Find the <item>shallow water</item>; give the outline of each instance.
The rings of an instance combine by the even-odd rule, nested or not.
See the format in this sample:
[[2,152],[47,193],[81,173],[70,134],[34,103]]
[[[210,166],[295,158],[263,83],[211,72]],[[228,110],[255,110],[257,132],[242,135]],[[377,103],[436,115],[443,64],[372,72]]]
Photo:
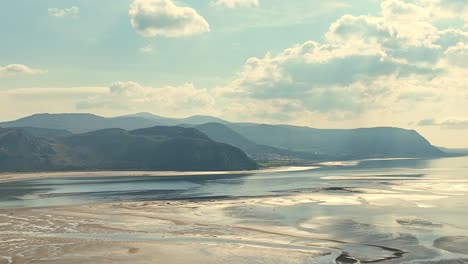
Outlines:
[[[455,195],[465,195],[468,190],[468,157],[428,160],[411,159],[407,160],[369,160],[342,166],[326,166],[321,168],[303,171],[275,172],[271,173],[227,175],[173,176],[110,177],[62,178],[52,178],[29,180],[14,182],[0,183],[0,208],[11,207],[28,207],[75,204],[97,202],[193,199],[215,199],[245,197],[280,196],[302,193],[321,192],[361,192],[365,189],[404,192],[442,195],[446,194]],[[456,205],[465,204],[462,199]]]
[[[333,243],[327,249],[338,248],[347,254],[337,258],[336,263],[354,263],[357,258],[363,263],[402,263],[401,258],[405,259],[405,263],[466,263],[468,254],[468,157],[430,160],[376,160],[332,165],[306,171],[297,171],[256,174],[145,177],[50,178],[0,184],[0,207],[30,207],[105,202],[144,201],[157,200],[226,201],[245,200],[249,203],[228,203],[211,215],[222,214],[221,219],[230,219],[230,225],[245,225],[285,234],[309,234],[305,237],[297,236],[290,244],[300,248],[305,242],[311,247],[316,244],[323,248],[323,244]],[[156,234],[146,235],[125,234],[123,239],[136,240],[161,240]],[[107,239],[122,239],[119,234],[110,234]],[[226,240],[221,243],[237,243],[237,240]],[[327,256],[324,261],[315,263],[327,263],[331,257]],[[181,241],[193,238],[174,238]],[[78,233],[70,236],[81,238]],[[89,238],[92,234],[80,234]]]

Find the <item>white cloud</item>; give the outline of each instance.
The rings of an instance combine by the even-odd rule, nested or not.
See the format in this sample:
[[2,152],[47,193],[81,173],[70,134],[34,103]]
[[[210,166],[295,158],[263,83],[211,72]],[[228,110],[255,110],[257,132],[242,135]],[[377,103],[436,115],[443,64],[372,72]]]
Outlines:
[[202,33],[209,32],[210,28],[208,22],[193,9],[189,7],[176,5],[172,0],[133,0],[130,6],[129,13],[132,27],[140,34],[146,37],[154,37],[158,36],[169,37],[175,37],[188,36]]
[[419,46],[417,45],[427,44],[431,37],[436,35],[438,30],[431,22],[431,13],[426,5],[420,5],[400,0],[384,0],[381,5],[381,11],[382,17],[386,24],[392,29],[402,45]]
[[151,45],[147,45],[147,46],[142,47],[138,50],[142,53],[146,53],[146,54],[154,52],[153,51],[153,47]]
[[249,58],[236,78],[222,88],[224,93],[240,101],[248,98],[257,104],[282,99],[284,104],[290,104],[296,106],[272,113],[271,117],[288,115],[284,112],[296,113],[290,117],[297,120],[297,116],[315,116],[319,113],[329,121],[338,120],[343,125],[342,117],[352,121],[363,120],[377,124],[400,122],[406,118],[419,118],[433,112],[433,108],[437,106],[445,110],[438,113],[446,116],[463,113],[468,115],[467,98],[459,94],[466,94],[467,70],[467,50],[468,34],[465,28],[437,28],[433,14],[433,5],[440,3],[425,3],[426,0],[414,1],[386,0],[381,3],[381,13],[377,16],[362,16],[344,15],[332,24],[325,36],[325,42],[321,43],[312,40],[296,45],[276,54],[267,53],[263,58]]
[[216,0],[215,4],[218,5],[225,6],[229,8],[246,7],[254,7],[259,6],[259,0]]
[[48,72],[46,70],[38,69],[34,69],[22,64],[8,64],[10,65],[0,66],[0,76],[4,76],[25,75],[31,75],[44,74]]
[[468,69],[468,42],[461,42],[454,46],[450,47],[447,49],[445,53],[447,57],[448,62],[453,65],[454,65]]
[[60,18],[67,17],[77,17],[80,11],[79,7],[73,6],[72,7],[66,8],[49,8],[48,11],[49,16],[54,17]]

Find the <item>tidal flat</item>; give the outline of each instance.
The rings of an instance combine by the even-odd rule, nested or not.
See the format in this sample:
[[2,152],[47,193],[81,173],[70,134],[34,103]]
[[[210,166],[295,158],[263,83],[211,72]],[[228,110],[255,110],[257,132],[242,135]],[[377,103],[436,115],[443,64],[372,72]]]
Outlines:
[[0,263],[468,263],[468,162],[467,157],[431,160],[398,160],[362,161],[351,164],[335,164],[307,170],[279,171],[259,174],[247,173],[229,175],[114,177],[78,177],[33,179],[0,183]]

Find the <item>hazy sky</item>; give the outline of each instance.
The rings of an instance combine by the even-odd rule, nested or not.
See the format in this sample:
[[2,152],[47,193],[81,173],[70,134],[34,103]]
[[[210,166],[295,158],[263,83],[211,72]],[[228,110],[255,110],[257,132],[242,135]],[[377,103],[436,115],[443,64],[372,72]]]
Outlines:
[[180,0],[16,0],[2,2],[0,13],[0,120],[9,120],[36,113],[88,112],[106,116],[111,116],[145,111],[164,116],[180,117],[198,114],[213,115],[232,121],[245,121],[292,124],[323,128],[340,128],[382,126],[395,126],[416,129],[434,144],[451,147],[468,147],[468,0],[336,0]]

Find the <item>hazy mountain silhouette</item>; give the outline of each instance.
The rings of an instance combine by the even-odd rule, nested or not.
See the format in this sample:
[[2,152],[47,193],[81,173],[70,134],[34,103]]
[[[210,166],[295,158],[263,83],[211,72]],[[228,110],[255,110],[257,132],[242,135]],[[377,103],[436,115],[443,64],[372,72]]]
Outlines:
[[309,159],[325,158],[323,156],[319,157],[311,153],[307,153],[277,148],[265,145],[260,145],[238,133],[229,127],[225,125],[217,123],[207,123],[207,124],[192,126],[202,132],[215,141],[228,144],[236,147],[244,151],[247,155],[256,160],[262,161],[275,160],[286,160]]
[[398,128],[386,127],[348,129],[317,129],[306,127],[279,125],[237,124],[230,124],[229,127],[240,134],[257,143],[294,151],[306,152],[335,157],[350,158],[391,157],[438,157],[443,156],[446,154],[430,144],[427,140],[414,130],[409,130]]
[[0,127],[32,127],[56,129],[60,129],[67,130],[74,133],[79,133],[88,132],[101,129],[111,128],[134,129],[143,128],[160,125],[157,121],[139,117],[121,117],[107,118],[91,114],[83,114],[72,113],[68,114],[37,114],[19,119],[14,121],[0,123]]
[[350,159],[384,157],[439,157],[447,154],[433,146],[423,137],[415,131],[398,128],[386,127],[350,129],[317,129],[305,127],[282,125],[272,125],[249,123],[232,123],[215,117],[205,116],[195,116],[187,118],[168,118],[147,113],[139,113],[133,115],[110,118],[106,118],[90,114],[39,114],[9,122],[0,123],[4,127],[33,127],[68,130],[75,133],[84,132],[89,132],[100,129],[113,128],[119,128],[129,130],[150,127],[157,125],[174,125],[195,127],[203,132],[215,141],[232,145],[246,152],[249,156],[259,160],[294,158],[312,160],[335,159]]
[[171,127],[153,127],[129,131],[117,128],[100,130],[81,134],[51,138],[34,136],[25,129],[17,128],[0,128],[0,171],[45,171],[68,170],[175,170],[180,171],[245,170],[258,168],[256,163],[245,155],[240,149],[211,140],[204,134],[193,128]]
[[178,125],[182,124],[199,125],[209,123],[213,123],[228,124],[229,122],[222,119],[210,116],[199,115],[195,115],[190,117],[184,118],[169,118],[160,116],[145,112],[144,112],[123,116],[121,117],[137,117],[144,118],[156,121],[163,125]]

